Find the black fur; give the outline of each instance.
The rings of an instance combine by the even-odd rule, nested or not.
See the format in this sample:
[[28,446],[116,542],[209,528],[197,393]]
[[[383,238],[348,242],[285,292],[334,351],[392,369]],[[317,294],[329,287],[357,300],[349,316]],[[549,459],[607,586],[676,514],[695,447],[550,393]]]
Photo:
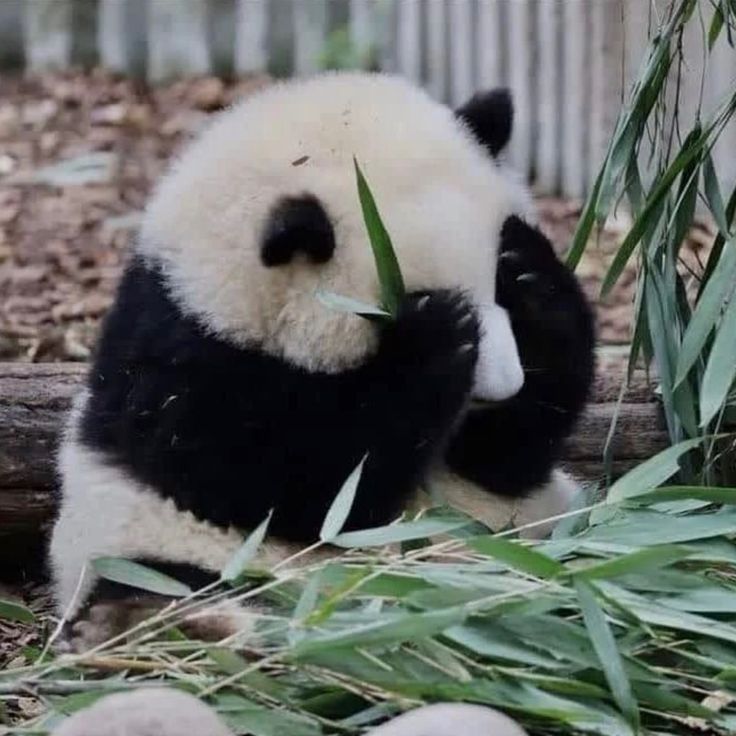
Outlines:
[[324,263],[330,260],[335,248],[335,239],[333,227],[328,216],[319,200],[308,194],[298,197],[291,197],[280,200],[274,207],[270,213],[261,248],[261,257],[264,265],[271,267],[289,263],[297,253],[303,253],[314,263]]
[[472,98],[456,111],[456,115],[466,123],[478,141],[495,157],[505,148],[511,137],[513,122],[513,103],[510,91],[504,88],[499,88],[475,94]]
[[313,541],[338,490],[365,453],[369,454],[347,527],[364,528],[388,522],[398,514],[462,412],[471,388],[477,354],[478,324],[473,310],[459,293],[439,291],[408,295],[395,322],[382,327],[377,351],[359,368],[336,374],[310,373],[254,348],[242,350],[210,335],[192,318],[183,314],[169,296],[160,270],[137,257],[127,269],[102,334],[88,384],[92,395],[82,419],[81,439],[179,506],[217,524],[253,528],[275,507],[270,531],[294,541]]
[[548,240],[537,230],[516,217],[510,217],[503,225],[497,281],[497,302],[508,310],[525,374],[525,384],[516,396],[501,404],[470,412],[448,447],[447,459],[449,466],[459,474],[497,493],[518,496],[548,480],[552,469],[559,457],[563,440],[568,436],[588,397],[594,376],[594,322],[592,313],[575,277],[557,258]]

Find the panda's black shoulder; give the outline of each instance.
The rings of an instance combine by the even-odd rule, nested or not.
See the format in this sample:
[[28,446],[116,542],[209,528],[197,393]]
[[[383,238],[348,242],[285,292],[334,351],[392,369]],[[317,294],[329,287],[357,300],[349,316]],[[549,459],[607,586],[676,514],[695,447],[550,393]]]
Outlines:
[[124,270],[113,305],[104,322],[95,353],[94,366],[91,376],[93,380],[110,358],[117,364],[161,359],[165,355],[169,361],[192,360],[205,355],[214,358],[219,355],[224,359],[232,356],[235,348],[213,335],[193,316],[186,314],[173,297],[162,267],[158,262],[135,255]]

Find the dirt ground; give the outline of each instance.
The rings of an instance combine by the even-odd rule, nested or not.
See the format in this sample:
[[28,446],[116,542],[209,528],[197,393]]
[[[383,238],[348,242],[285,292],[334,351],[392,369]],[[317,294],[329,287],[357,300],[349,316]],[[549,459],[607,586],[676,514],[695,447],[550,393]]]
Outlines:
[[[98,73],[24,78],[0,77],[0,360],[46,361],[85,360],[93,343],[99,321],[109,304],[148,192],[173,153],[203,125],[208,115],[268,81],[257,79],[230,85],[212,77],[151,89]],[[600,339],[607,344],[627,342],[634,278],[631,268],[610,300],[598,306]],[[543,224],[561,253],[567,248],[579,213],[579,203],[546,198],[540,200]],[[599,281],[622,229],[605,232],[601,246],[590,249],[578,271],[591,298],[597,296]],[[711,234],[702,232],[704,242]]]

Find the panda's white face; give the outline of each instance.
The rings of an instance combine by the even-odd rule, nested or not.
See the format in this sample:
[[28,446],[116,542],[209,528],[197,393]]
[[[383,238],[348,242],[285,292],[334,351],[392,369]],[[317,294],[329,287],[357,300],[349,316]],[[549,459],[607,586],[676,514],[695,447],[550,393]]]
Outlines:
[[[328,310],[314,295],[319,288],[375,304],[379,298],[378,281],[357,195],[353,157],[357,158],[373,192],[395,248],[408,289],[462,288],[482,307],[493,303],[498,240],[503,221],[515,208],[518,191],[449,109],[434,102],[425,93],[392,76],[341,73],[272,86],[221,115],[183,156],[160,185],[147,210],[139,249],[162,260],[178,304],[195,315],[212,331],[240,345],[258,344],[263,350],[311,370],[337,371],[358,364],[374,347],[375,329],[357,316]],[[332,226],[335,251],[322,263],[298,253],[278,266],[264,263],[262,248],[276,206],[286,198],[315,197]]]

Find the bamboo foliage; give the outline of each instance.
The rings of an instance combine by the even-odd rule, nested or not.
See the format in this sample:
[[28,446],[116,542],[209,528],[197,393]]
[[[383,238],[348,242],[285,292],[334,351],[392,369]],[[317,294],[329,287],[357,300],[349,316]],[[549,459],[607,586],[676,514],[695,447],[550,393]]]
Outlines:
[[[670,5],[659,26],[653,29],[644,60],[628,100],[617,121],[614,135],[584,210],[567,262],[576,266],[595,226],[601,226],[622,198],[634,214],[633,225],[614,256],[602,285],[604,297],[615,285],[629,259],[637,256],[640,268],[630,367],[641,357],[656,366],[671,442],[700,438],[701,456],[683,470],[689,481],[724,482],[735,473],[732,438],[713,439],[734,422],[736,405],[736,243],[733,222],[736,209],[736,189],[724,196],[712,154],[736,112],[736,75],[713,110],[706,109],[701,100],[689,121],[681,117],[681,94],[688,71],[683,60],[684,34],[698,31],[702,52],[710,62],[715,48],[726,49],[732,65],[736,63],[733,34],[736,23],[736,4],[719,1],[711,13],[710,3],[681,0]],[[685,264],[681,248],[699,203],[708,210],[719,231],[706,262],[695,269]],[[714,66],[703,65],[699,87],[703,89]]]

